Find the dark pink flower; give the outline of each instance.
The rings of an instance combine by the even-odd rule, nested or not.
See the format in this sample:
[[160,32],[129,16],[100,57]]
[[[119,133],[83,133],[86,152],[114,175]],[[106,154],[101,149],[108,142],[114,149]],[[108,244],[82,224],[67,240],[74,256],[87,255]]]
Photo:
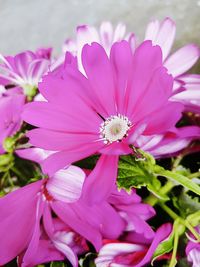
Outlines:
[[121,241],[107,241],[105,245],[101,249],[97,258],[95,261],[97,267],[140,267],[144,266],[150,262],[153,255],[159,243],[168,237],[171,231],[171,224],[164,224],[159,228],[151,239],[147,240],[140,236],[141,235],[129,237],[128,241],[125,240]]
[[21,115],[25,102],[25,98],[20,89],[18,88],[6,90],[4,87],[1,87],[0,96],[0,148],[0,154],[4,153],[3,144],[5,138],[13,135],[20,129],[22,122]]
[[[149,136],[156,134],[161,134],[174,127],[181,116],[182,105],[169,100],[172,93],[173,80],[162,65],[162,56],[160,48],[152,45],[150,41],[146,41],[139,46],[133,55],[129,42],[123,41],[112,45],[110,58],[108,58],[103,48],[98,44],[87,45],[83,48],[82,57],[83,64],[87,78],[73,65],[67,64],[63,78],[47,75],[40,85],[40,91],[48,102],[36,102],[26,105],[23,115],[25,121],[40,128],[32,130],[28,134],[31,143],[35,146],[56,152],[43,162],[43,172],[51,174],[61,168],[81,159],[96,153],[102,154],[93,173],[100,178],[109,192],[116,179],[118,155],[132,153],[131,145],[136,145],[138,137],[142,135]],[[108,168],[110,174],[103,175]]]
[[[66,244],[62,246],[63,233],[58,234],[53,223],[52,210],[66,224],[65,228],[84,236],[93,243],[96,248],[100,248],[101,242],[101,235],[98,228],[92,225],[81,216],[84,212],[85,205],[77,202],[81,195],[85,174],[80,168],[71,165],[68,169],[58,172],[50,179],[44,179],[26,186],[6,195],[5,197],[0,198],[0,233],[2,240],[0,243],[0,265],[3,265],[22,253],[24,258],[21,261],[23,267],[35,266],[35,262],[45,255],[45,249],[48,250],[53,246],[49,243],[53,242],[54,246],[58,251],[47,257],[45,261],[56,255],[60,255],[59,251],[70,260],[73,266],[77,266],[77,259],[71,248]],[[95,218],[96,214],[90,209],[90,216]],[[37,252],[42,249],[38,255],[37,259]]]
[[[87,177],[82,188],[81,199],[86,204],[92,205],[92,209],[95,209],[97,213],[97,217],[102,216],[102,221],[106,220],[102,212],[108,211],[106,212],[110,214],[107,221],[107,226],[102,228],[102,233],[104,237],[111,238],[120,236],[124,231],[128,232],[129,231],[144,235],[144,237],[151,238],[153,234],[153,232],[151,228],[146,221],[156,214],[155,213],[154,209],[149,205],[141,203],[141,198],[137,195],[135,190],[133,188],[129,194],[123,190],[118,191],[115,185],[111,193],[105,201],[100,203],[99,199],[100,200],[104,194],[105,187],[98,183],[100,180],[97,181],[93,179],[92,173],[87,171],[89,177]],[[53,152],[43,150],[38,148],[30,148],[16,151],[19,156],[27,159],[32,160],[40,164]],[[65,181],[65,170],[63,170],[58,172],[59,176],[55,174],[53,180],[48,181],[50,184],[55,186],[54,192],[56,192],[55,190],[60,184],[59,180]],[[110,220],[110,216],[114,219],[115,217],[115,228]],[[61,190],[63,198],[66,192],[65,187]],[[109,170],[105,171],[105,175],[109,175]],[[62,201],[61,197],[59,198],[60,193],[56,198]],[[73,181],[72,185],[77,183]],[[61,176],[62,172],[64,174]]]
[[13,56],[6,56],[0,55],[0,59],[2,62],[0,65],[0,72],[1,84],[8,85],[12,85],[21,87],[27,95],[31,89],[38,87],[38,83],[43,75],[47,72],[50,62],[45,56],[44,58],[44,51],[41,55],[41,51],[37,51],[36,53],[30,51],[26,51]]

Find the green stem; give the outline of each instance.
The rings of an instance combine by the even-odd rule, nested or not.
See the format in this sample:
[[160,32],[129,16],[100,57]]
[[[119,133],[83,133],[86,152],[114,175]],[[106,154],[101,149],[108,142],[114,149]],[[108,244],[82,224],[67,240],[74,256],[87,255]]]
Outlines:
[[187,220],[185,220],[184,223],[185,225],[188,229],[194,236],[197,240],[199,243],[200,241],[200,236],[197,231],[193,228]]
[[174,238],[174,243],[172,255],[170,262],[169,267],[173,267],[176,266],[177,262],[176,258],[178,246],[179,239],[179,235],[178,230],[176,233],[175,231]]
[[172,168],[172,171],[176,170],[176,169],[180,163],[182,161],[183,157],[184,156],[180,155],[174,160]]
[[175,173],[171,171],[165,170],[164,169],[160,171],[161,172],[156,174],[162,176],[163,176],[169,179],[174,181],[195,193],[200,196],[200,186],[193,182],[191,180],[184,176],[178,173]]
[[182,220],[177,214],[166,205],[163,203],[159,203],[159,204],[166,213],[170,215],[170,217],[174,220],[178,219]]
[[196,178],[200,177],[200,172],[198,172],[200,171],[193,173],[189,175],[188,176],[189,179]]
[[[164,195],[168,193],[173,187],[174,185],[171,181],[167,181],[167,183],[160,189],[160,193]],[[155,195],[152,194],[148,196],[144,201],[146,203],[147,203],[152,206],[155,206],[159,200]]]
[[197,240],[199,243],[200,241],[200,236],[196,231],[190,224],[187,220],[185,220],[178,215],[166,205],[163,203],[159,203],[159,204],[166,213],[170,215],[170,217],[174,220],[179,219],[180,223],[186,227],[194,236]]

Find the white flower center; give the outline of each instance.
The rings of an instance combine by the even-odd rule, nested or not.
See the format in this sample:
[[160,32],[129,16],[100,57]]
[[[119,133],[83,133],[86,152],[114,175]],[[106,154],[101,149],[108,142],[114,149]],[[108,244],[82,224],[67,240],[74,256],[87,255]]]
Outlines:
[[123,138],[128,136],[128,130],[130,129],[131,125],[131,123],[127,117],[119,114],[119,115],[112,116],[108,118],[101,124],[100,129],[100,137],[103,138],[105,144],[111,143],[116,141],[118,142],[122,140]]

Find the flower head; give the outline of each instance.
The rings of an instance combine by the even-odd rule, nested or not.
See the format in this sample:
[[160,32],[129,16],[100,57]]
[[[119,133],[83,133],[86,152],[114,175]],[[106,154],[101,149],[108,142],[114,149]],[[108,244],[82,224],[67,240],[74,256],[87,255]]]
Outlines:
[[144,266],[151,261],[152,256],[160,242],[167,238],[171,231],[171,224],[164,224],[158,229],[152,238],[147,241],[142,237],[138,235],[137,238],[129,238],[129,241],[125,240],[117,241],[107,241],[105,245],[101,249],[97,258],[95,261],[97,267],[140,267]]
[[145,36],[145,40],[152,40],[153,44],[161,47],[162,51],[162,55],[164,66],[168,69],[169,73],[173,75],[174,79],[174,83],[173,88],[174,91],[173,100],[182,102],[185,106],[185,110],[200,113],[200,103],[199,99],[200,95],[199,91],[200,89],[200,75],[184,74],[196,63],[200,56],[200,49],[197,45],[193,44],[189,44],[179,49],[171,55],[170,54],[171,49],[175,38],[176,28],[175,22],[169,18],[165,18],[162,22],[155,20],[149,23],[146,30]]
[[0,55],[0,60],[2,61],[0,65],[0,73],[1,83],[5,85],[20,86],[23,90],[26,95],[30,95],[34,89],[38,87],[38,83],[43,75],[47,72],[50,62],[48,58],[46,58],[46,49],[44,53],[44,51],[39,50],[35,53],[30,51],[26,51],[21,53],[14,56],[6,56]]
[[109,176],[99,175],[107,180],[107,188],[111,189],[116,177],[118,156],[122,154],[128,154],[133,152],[130,145],[138,147],[137,140],[141,135],[146,136],[163,133],[174,127],[181,116],[182,105],[169,100],[172,93],[172,86],[173,80],[162,65],[162,56],[160,48],[152,45],[150,41],[145,41],[133,54],[128,42],[124,41],[113,44],[109,59],[104,50],[99,44],[86,45],[83,49],[82,56],[83,64],[87,78],[73,65],[68,64],[62,78],[48,74],[40,84],[40,92],[48,101],[30,103],[25,108],[23,115],[25,121],[40,128],[32,130],[28,134],[31,143],[38,147],[56,152],[46,159],[42,165],[45,173],[53,173],[58,169],[95,153],[102,154],[95,170],[96,176],[108,167],[110,172]]

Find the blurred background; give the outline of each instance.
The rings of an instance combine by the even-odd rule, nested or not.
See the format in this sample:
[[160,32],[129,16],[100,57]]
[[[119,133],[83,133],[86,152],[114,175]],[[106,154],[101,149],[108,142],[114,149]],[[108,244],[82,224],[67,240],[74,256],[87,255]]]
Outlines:
[[14,54],[26,49],[34,50],[41,46],[51,46],[55,47],[55,53],[59,53],[62,44],[65,39],[75,35],[75,29],[77,25],[84,24],[88,24],[98,26],[104,20],[109,20],[115,25],[119,22],[126,23],[128,31],[134,31],[142,40],[145,28],[149,20],[157,18],[162,19],[168,15],[177,22],[177,33],[175,47],[178,47],[184,44],[194,42],[200,44],[200,0],[0,0],[0,53],[7,54]]

